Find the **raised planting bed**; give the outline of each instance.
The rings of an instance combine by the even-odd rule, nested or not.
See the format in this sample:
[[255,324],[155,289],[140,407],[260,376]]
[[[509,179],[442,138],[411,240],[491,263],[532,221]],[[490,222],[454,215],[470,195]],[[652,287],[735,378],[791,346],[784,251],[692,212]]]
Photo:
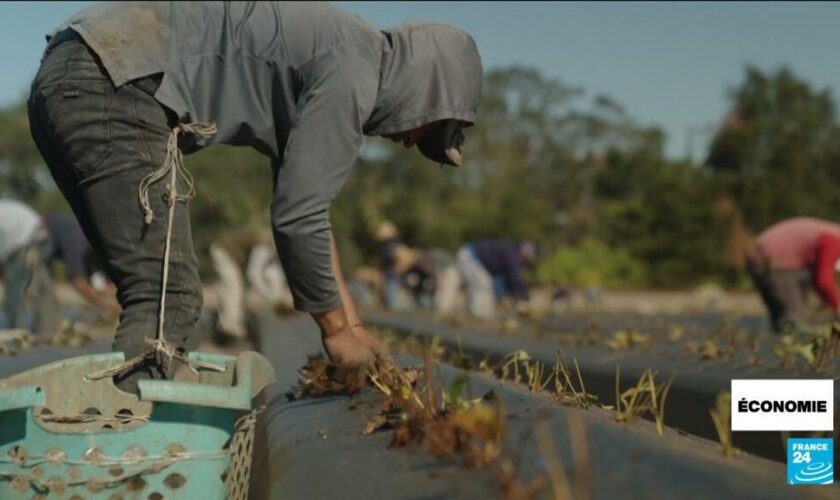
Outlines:
[[[368,323],[394,333],[404,339],[414,337],[430,341],[435,338],[458,358],[470,358],[474,365],[485,359],[485,364],[499,366],[514,353],[524,350],[531,360],[540,362],[550,369],[556,362],[559,349],[572,371],[574,359],[578,363],[586,391],[596,396],[599,404],[616,405],[616,371],[618,366],[621,391],[634,386],[648,369],[654,370],[657,383],[673,379],[667,398],[664,417],[666,425],[703,438],[717,440],[719,436],[709,412],[716,405],[719,394],[730,390],[732,379],[750,379],[836,378],[839,372],[840,359],[825,359],[822,368],[818,373],[799,354],[790,354],[789,367],[772,351],[779,340],[759,333],[733,333],[728,338],[725,330],[692,332],[675,340],[669,340],[674,335],[673,322],[644,332],[636,326],[636,340],[640,335],[649,337],[645,342],[629,341],[629,346],[610,347],[619,331],[598,326],[595,320],[579,323],[581,330],[550,328],[540,323],[526,323],[517,328],[495,331],[451,326],[417,315],[412,316],[383,313],[368,313],[365,318]],[[734,432],[733,436],[734,446],[750,453],[779,461],[785,461],[784,437],[779,432]],[[623,334],[632,338],[633,323],[623,323]],[[712,347],[705,342],[714,337],[717,331],[720,336]],[[686,348],[689,342],[694,342],[695,350]],[[759,338],[758,348],[752,341]],[[545,388],[551,391],[552,382]]]
[[[529,392],[521,387],[475,372],[469,374],[470,392],[477,396],[492,390],[502,402],[508,420],[502,447],[515,463],[517,477],[524,482],[557,469],[551,465],[556,461],[544,451],[550,442],[571,491],[582,497],[611,498],[832,498],[840,494],[838,487],[786,487],[785,468],[782,464],[742,453],[731,459],[722,456],[720,444],[665,428],[660,436],[653,424],[642,420],[629,427],[612,421],[612,413],[594,406],[586,410],[561,406],[545,394]],[[499,479],[491,469],[469,469],[449,460],[437,458],[418,447],[389,448],[394,431],[385,430],[366,435],[362,434],[373,415],[380,411],[384,396],[369,388],[354,396],[328,396],[288,401],[284,394],[297,382],[297,368],[305,364],[308,355],[321,350],[315,324],[307,317],[278,318],[265,317],[259,322],[264,354],[274,363],[278,381],[267,410],[264,429],[270,467],[267,498],[501,498]],[[464,371],[437,362],[434,371],[448,385]],[[539,491],[537,498],[552,498],[552,487],[547,485]],[[422,364],[416,357],[401,357],[402,366]]]

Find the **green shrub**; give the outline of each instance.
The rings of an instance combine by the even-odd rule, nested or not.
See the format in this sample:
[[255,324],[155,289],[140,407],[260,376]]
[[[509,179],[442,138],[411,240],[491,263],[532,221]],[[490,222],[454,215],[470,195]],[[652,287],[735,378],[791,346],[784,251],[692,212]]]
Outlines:
[[574,247],[564,246],[558,248],[540,263],[536,272],[539,284],[551,285],[562,284],[578,286],[631,286],[644,283],[646,274],[643,263],[624,250],[611,248],[597,240],[589,239]]

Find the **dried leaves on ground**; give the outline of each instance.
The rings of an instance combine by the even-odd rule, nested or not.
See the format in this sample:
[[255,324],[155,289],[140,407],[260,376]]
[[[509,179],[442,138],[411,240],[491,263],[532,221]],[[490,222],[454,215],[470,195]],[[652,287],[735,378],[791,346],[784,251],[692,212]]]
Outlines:
[[21,351],[29,348],[36,344],[37,340],[31,333],[26,330],[0,330],[0,354],[16,355]]
[[18,329],[0,330],[0,355],[10,355],[14,356],[33,347],[53,346],[68,347],[81,347],[88,344],[94,340],[94,336],[88,326],[84,324],[65,321],[54,335],[47,337],[39,337],[24,329]]
[[615,350],[627,350],[637,346],[648,348],[653,344],[653,337],[649,334],[644,334],[634,329],[629,330],[622,330],[615,332],[612,338],[606,341],[606,345]]
[[840,323],[836,323],[827,328],[820,329],[792,334],[783,335],[778,343],[774,345],[772,351],[775,356],[782,360],[783,367],[792,369],[796,358],[801,357],[809,367],[815,371],[820,371],[836,357],[840,340]]
[[710,410],[710,414],[720,442],[722,446],[723,454],[728,458],[732,458],[735,454],[735,450],[733,446],[731,428],[731,394],[728,392],[720,392],[717,397],[715,407]]
[[655,383],[655,372],[650,369],[645,370],[635,386],[628,389],[623,392],[620,391],[620,371],[617,365],[616,370],[616,404],[614,410],[615,421],[631,424],[645,415],[650,415],[655,422],[658,434],[662,435],[664,431],[664,423],[665,405],[668,393],[673,382],[673,378],[666,383],[660,384]]
[[298,385],[285,395],[291,401],[306,397],[315,397],[327,395],[351,395],[358,392],[367,385],[365,372],[361,370],[344,371],[340,370],[334,365],[322,354],[309,356],[306,364],[298,370],[299,376]]
[[492,468],[498,472],[499,484],[505,498],[527,499],[547,482],[538,478],[526,483],[519,483],[512,471],[510,459],[503,456],[502,442],[506,429],[506,417],[502,403],[492,391],[476,399],[472,395],[466,370],[446,386],[436,379],[433,369],[433,354],[427,350],[423,369],[411,368],[404,369],[392,362],[384,363],[365,373],[339,374],[335,367],[322,355],[310,356],[306,364],[299,371],[299,384],[287,397],[291,400],[328,395],[353,395],[369,383],[385,396],[376,413],[368,417],[362,432],[366,435],[387,429],[393,431],[390,447],[418,446],[436,456],[470,468]]
[[378,413],[369,418],[365,430],[366,435],[381,429],[394,429],[391,446],[396,447],[412,445],[419,445],[436,456],[457,461],[471,467],[486,467],[497,459],[501,451],[501,443],[505,428],[505,418],[501,403],[490,393],[486,397],[472,399],[468,396],[466,372],[453,380],[445,391],[437,385],[433,372],[431,356],[429,352],[422,373],[415,369],[405,370],[394,364],[383,366],[375,373],[369,374],[370,380],[386,397]]

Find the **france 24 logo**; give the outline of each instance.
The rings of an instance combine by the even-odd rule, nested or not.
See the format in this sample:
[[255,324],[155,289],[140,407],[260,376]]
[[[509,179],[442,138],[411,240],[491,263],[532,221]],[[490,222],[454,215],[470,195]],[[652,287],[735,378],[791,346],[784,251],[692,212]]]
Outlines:
[[795,485],[822,485],[833,484],[833,460],[834,456],[833,447],[833,439],[817,438],[789,438],[787,448],[787,458],[788,484]]

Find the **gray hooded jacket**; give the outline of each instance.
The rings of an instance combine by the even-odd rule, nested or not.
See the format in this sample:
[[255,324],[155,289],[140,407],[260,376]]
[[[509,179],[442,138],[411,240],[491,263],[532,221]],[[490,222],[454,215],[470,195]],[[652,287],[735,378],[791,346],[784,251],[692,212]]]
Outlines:
[[155,98],[186,122],[216,122],[219,133],[206,142],[251,146],[273,159],[275,172],[272,222],[277,248],[298,309],[314,313],[331,309],[341,302],[331,266],[329,209],[355,161],[364,134],[377,135],[400,132],[439,120],[456,119],[472,125],[476,117],[482,78],[480,58],[474,40],[460,29],[438,24],[408,24],[383,32],[357,17],[322,3],[242,2],[115,2],[99,4],[78,13],[53,33],[68,27],[79,33],[100,59],[116,87],[155,73],[164,75]]

